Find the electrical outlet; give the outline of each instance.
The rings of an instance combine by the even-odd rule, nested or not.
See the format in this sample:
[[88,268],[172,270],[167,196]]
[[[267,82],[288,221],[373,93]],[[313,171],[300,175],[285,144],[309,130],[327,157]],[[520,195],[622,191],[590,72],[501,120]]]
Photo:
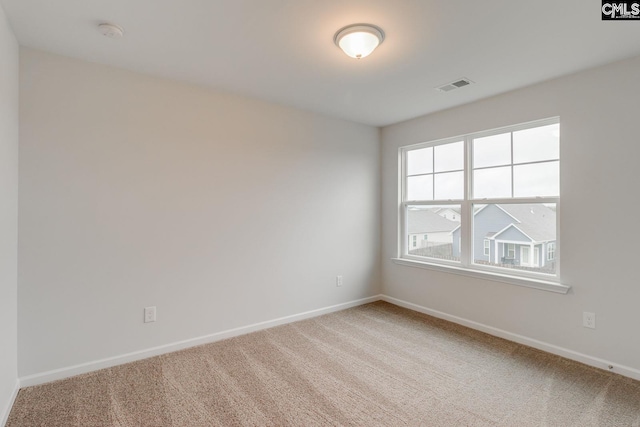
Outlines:
[[587,328],[595,329],[596,327],[596,317],[595,313],[587,312],[583,312],[583,326]]
[[337,287],[341,287],[343,284],[343,276],[339,275],[337,276],[336,277],[336,285]]
[[144,310],[144,323],[155,322],[156,320],[156,309],[155,305],[150,307],[145,307]]

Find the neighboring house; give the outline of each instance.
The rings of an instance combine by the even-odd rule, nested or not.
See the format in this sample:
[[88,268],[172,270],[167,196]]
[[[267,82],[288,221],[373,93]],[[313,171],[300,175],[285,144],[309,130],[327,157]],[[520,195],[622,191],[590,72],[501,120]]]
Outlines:
[[408,212],[408,219],[407,223],[408,229],[408,250],[410,251],[435,245],[439,246],[452,244],[452,237],[451,233],[455,228],[459,226],[458,222],[451,221],[436,213],[430,209],[410,209]]
[[461,214],[460,209],[454,208],[440,208],[434,211],[434,212],[443,217],[449,220],[454,221],[460,223],[461,218],[460,220]]
[[[473,257],[476,262],[480,262],[527,267],[534,267],[550,269],[554,268],[556,256],[556,211],[541,204],[489,204],[474,212],[474,234]],[[453,256],[460,256],[460,226],[452,231],[453,243]]]

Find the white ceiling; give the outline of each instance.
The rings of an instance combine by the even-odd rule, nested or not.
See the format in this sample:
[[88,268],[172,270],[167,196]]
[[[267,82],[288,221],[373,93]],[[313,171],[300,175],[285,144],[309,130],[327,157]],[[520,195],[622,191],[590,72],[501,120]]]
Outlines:
[[[241,94],[376,126],[382,126],[454,106],[583,69],[640,54],[640,22],[600,21],[600,1],[568,0],[189,0],[1,0],[21,45],[136,71],[204,85],[220,90]],[[334,33],[343,26],[361,22],[376,24],[386,31],[386,41],[370,56],[361,60],[350,59],[333,44]],[[125,37],[116,41],[102,36],[96,28],[100,22],[113,22],[124,28]],[[433,88],[465,76],[477,84],[448,93],[437,92]]]

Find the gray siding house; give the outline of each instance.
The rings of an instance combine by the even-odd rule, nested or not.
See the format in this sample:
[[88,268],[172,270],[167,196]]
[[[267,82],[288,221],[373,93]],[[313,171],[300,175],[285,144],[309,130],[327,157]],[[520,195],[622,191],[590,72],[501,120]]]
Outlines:
[[[474,212],[473,241],[473,256],[474,262],[537,268],[551,270],[555,269],[556,249],[556,211],[542,204],[488,204]],[[453,255],[460,257],[460,226],[452,231],[453,243]]]

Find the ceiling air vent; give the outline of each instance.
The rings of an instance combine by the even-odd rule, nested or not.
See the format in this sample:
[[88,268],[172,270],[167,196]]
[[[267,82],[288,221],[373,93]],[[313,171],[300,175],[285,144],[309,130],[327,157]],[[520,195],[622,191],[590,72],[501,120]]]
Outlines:
[[466,78],[462,78],[447,84],[441,86],[436,88],[436,90],[443,92],[449,92],[462,87],[469,85],[474,82]]

